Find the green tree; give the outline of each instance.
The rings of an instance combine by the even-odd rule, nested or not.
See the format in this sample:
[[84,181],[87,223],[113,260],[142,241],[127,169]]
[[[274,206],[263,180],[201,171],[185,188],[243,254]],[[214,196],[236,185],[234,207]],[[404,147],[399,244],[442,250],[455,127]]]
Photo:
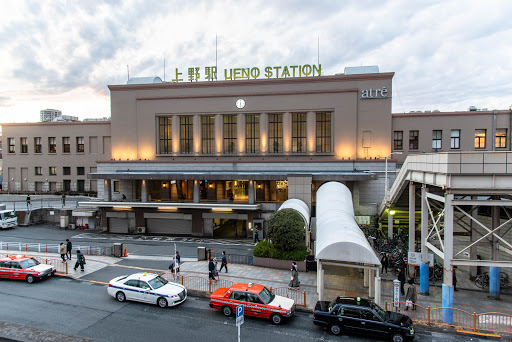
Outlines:
[[297,248],[303,243],[305,236],[305,225],[304,221],[299,213],[292,209],[284,209],[278,211],[271,216],[268,222],[268,237],[271,243],[277,248],[286,251],[291,251]]

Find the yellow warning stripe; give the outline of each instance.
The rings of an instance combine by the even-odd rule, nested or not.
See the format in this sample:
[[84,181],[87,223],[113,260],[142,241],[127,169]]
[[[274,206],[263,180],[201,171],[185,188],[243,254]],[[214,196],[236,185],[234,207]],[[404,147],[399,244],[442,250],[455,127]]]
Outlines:
[[456,330],[456,332],[468,334],[471,334],[480,336],[495,337],[500,338],[501,336],[502,335],[493,334],[481,333],[472,331],[462,330]]

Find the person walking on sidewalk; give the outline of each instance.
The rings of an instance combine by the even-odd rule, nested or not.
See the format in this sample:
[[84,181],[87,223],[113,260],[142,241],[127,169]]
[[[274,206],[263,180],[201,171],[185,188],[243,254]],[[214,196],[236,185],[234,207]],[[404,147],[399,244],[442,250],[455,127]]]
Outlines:
[[289,287],[299,287],[298,272],[296,264],[294,263],[291,268],[291,279],[290,277]]
[[27,209],[30,210],[31,204],[31,200],[30,195],[27,195],[26,200],[27,205]]
[[84,266],[86,263],[86,261],[84,255],[79,251],[81,250],[77,250],[77,260],[75,264],[74,269],[76,271],[79,265],[80,266],[82,273],[84,270]]
[[213,262],[214,266],[213,271],[213,276],[218,278],[219,274],[219,271],[217,269],[218,263],[216,258],[213,258]]
[[384,269],[387,275],[388,272],[388,269],[389,261],[388,257],[386,253],[384,253],[381,259],[382,269],[381,268],[381,273],[384,274]]
[[176,253],[175,260],[176,260],[175,264],[176,268],[176,272],[179,273],[180,271],[181,259],[181,255],[180,257],[179,251],[176,251]]
[[208,265],[209,273],[209,279],[214,281],[216,280],[214,276],[214,272],[215,266],[212,259],[211,258]]
[[398,268],[398,279],[400,282],[400,287],[401,295],[404,296],[405,294],[404,288],[405,282],[405,270],[402,268]]
[[453,266],[453,281],[454,291],[458,291],[457,286],[457,279],[456,272],[457,266]]
[[222,253],[221,264],[221,266],[219,272],[221,272],[223,268],[225,268],[225,272],[228,273],[227,262],[228,261],[226,256],[226,252],[224,250]]
[[66,245],[64,243],[60,243],[60,253],[62,260],[62,262],[66,262],[66,258],[67,250]]
[[62,201],[62,207],[64,207],[66,202],[66,195],[63,193],[61,197]]
[[[412,307],[412,310],[415,310],[415,304],[417,300],[417,293],[416,288],[414,284],[414,280],[413,279],[409,279],[409,285],[407,290],[406,299],[406,310],[408,310],[409,306]],[[409,304],[410,302],[410,306]]]
[[66,253],[68,260],[70,260],[72,259],[72,244],[70,240],[68,239],[66,239],[67,244],[66,242],[67,255]]

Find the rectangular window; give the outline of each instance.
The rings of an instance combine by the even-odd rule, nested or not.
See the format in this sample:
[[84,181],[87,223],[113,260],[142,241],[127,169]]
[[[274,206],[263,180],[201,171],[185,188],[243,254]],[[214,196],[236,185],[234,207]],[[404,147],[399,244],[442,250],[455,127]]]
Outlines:
[[20,141],[21,153],[28,153],[28,144],[27,139],[26,137],[22,137],[21,139],[20,137]]
[[502,128],[500,129],[496,129],[495,146],[497,148],[506,148],[507,146],[507,142],[506,144],[507,138],[507,130],[506,128]]
[[237,145],[236,147],[237,139],[237,116],[233,115],[225,115],[223,118],[223,135],[224,149],[224,153],[232,154],[237,152]]
[[321,112],[316,114],[316,153],[324,153],[331,152],[331,112]]
[[260,153],[260,134],[259,115],[255,114],[247,114],[246,117],[246,153]]
[[49,137],[48,140],[48,152],[51,153],[56,153],[56,138],[54,137]]
[[437,150],[438,150],[442,148],[442,130],[433,130],[432,139],[432,149]]
[[268,114],[269,122],[269,153],[283,153],[283,114]]
[[193,152],[193,116],[180,116],[180,151],[184,154],[188,154]]
[[486,146],[486,130],[484,129],[477,129],[475,130],[474,147],[476,149],[484,149]]
[[172,153],[172,117],[159,117],[159,151],[157,151],[161,154],[168,154]]
[[38,175],[42,175],[42,167],[35,167],[35,173],[36,177]]
[[50,176],[54,176],[57,175],[57,168],[55,167],[49,167],[49,174]]
[[409,150],[418,150],[419,146],[419,131],[417,130],[412,130],[410,131],[409,132]]
[[63,149],[63,153],[70,153],[70,138],[68,137],[63,137],[62,139]]
[[77,175],[85,175],[85,168],[83,167],[77,167]]
[[15,153],[15,138],[8,138],[8,153]]
[[396,150],[403,150],[403,131],[394,131],[394,137],[393,149]]
[[71,175],[71,168],[69,167],[63,167],[63,175]]
[[459,149],[460,147],[460,129],[453,129],[455,130],[451,130],[451,149]]
[[119,193],[119,181],[113,181],[113,192]]
[[34,153],[42,153],[42,146],[41,137],[35,137],[34,140]]
[[306,152],[306,113],[292,113],[292,153],[302,153]]
[[202,145],[202,154],[210,154],[215,153],[215,116],[210,115],[206,115],[201,117],[201,129],[202,135],[201,133]]
[[85,152],[84,143],[84,137],[76,137],[76,141],[77,147],[76,145],[77,151],[77,153],[83,153]]

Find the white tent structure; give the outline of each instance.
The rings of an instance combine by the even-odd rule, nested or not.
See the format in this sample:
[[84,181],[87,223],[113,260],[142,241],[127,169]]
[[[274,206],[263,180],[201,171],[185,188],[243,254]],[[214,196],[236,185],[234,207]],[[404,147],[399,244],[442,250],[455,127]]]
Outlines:
[[361,230],[355,220],[351,192],[344,184],[336,182],[329,182],[322,185],[317,191],[316,214],[316,232],[315,255],[317,262],[317,290],[320,300],[324,300],[323,296],[324,290],[324,274],[323,265],[330,265],[365,269],[365,282],[372,277],[375,271],[375,282],[369,281],[369,296],[371,296],[374,288],[375,302],[380,303],[380,268],[381,264],[378,257]]

